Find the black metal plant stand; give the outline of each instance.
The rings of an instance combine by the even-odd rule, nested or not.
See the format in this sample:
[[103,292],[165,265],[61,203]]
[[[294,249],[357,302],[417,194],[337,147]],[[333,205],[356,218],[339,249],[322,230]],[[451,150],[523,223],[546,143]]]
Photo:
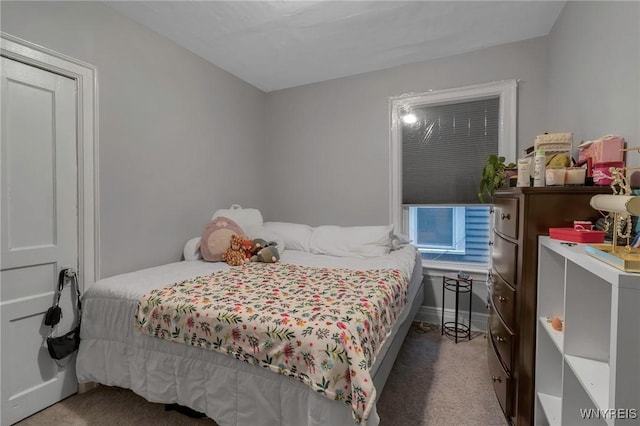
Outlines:
[[[442,288],[442,302],[441,335],[446,335],[454,338],[456,343],[461,339],[466,338],[471,341],[470,326],[471,322],[473,286],[473,279],[460,277],[456,274],[444,274]],[[444,322],[445,295],[446,291],[455,292],[455,316],[454,321]],[[459,322],[459,297],[461,293],[469,293],[469,318],[468,325]]]

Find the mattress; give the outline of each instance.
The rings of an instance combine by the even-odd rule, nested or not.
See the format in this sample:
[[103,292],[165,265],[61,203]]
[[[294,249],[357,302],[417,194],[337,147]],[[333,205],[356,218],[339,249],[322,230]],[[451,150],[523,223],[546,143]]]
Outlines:
[[[143,334],[134,327],[134,317],[140,297],[151,290],[193,277],[209,274],[230,267],[224,263],[212,263],[200,261],[183,261],[116,276],[98,281],[85,292],[81,342],[76,364],[77,377],[80,383],[91,382],[128,388],[152,402],[182,404],[204,413],[221,425],[349,425],[353,423],[350,407],[343,402],[329,400],[298,381],[237,360],[230,356],[187,345],[162,340]],[[415,298],[421,288],[422,275],[414,247],[408,245],[385,256],[374,258],[352,258],[317,255],[306,252],[286,250],[282,253],[281,262],[297,265],[357,269],[398,269],[409,280],[408,301],[389,334],[392,338],[409,315]],[[370,370],[375,384],[380,387],[376,375],[393,340],[388,338],[379,350],[375,363]],[[365,424],[376,425],[379,421],[374,406]]]

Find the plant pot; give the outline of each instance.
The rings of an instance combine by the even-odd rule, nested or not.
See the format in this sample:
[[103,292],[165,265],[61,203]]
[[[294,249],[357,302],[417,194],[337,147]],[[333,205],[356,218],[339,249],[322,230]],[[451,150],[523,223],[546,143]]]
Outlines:
[[517,186],[517,168],[505,168],[505,179],[502,185],[502,187],[513,187]]

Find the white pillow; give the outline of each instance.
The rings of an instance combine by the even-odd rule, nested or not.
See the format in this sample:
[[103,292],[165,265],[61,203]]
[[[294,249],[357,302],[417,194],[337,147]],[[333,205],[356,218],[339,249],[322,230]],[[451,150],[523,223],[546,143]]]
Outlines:
[[411,244],[411,240],[406,236],[402,234],[397,234],[393,233],[391,236],[391,250],[396,250],[401,248],[405,246],[406,245]]
[[362,226],[342,227],[329,225],[327,226],[321,226],[314,229],[310,241],[310,249],[311,253],[345,257],[373,257],[382,256],[388,254],[391,248],[391,236],[393,225],[383,226]]
[[211,219],[212,220],[220,216],[226,217],[230,219],[240,226],[245,233],[245,234],[249,235],[253,233],[263,225],[263,218],[260,211],[258,209],[250,208],[242,208],[239,204],[234,204],[228,209],[220,209],[215,212]]
[[201,237],[196,237],[187,241],[184,247],[183,252],[184,258],[186,261],[197,260],[203,259],[200,251],[200,247]]
[[311,226],[305,224],[301,224],[282,222],[264,222],[263,229],[277,236],[276,241],[281,241],[286,249],[291,250],[310,252],[309,245],[313,229]]

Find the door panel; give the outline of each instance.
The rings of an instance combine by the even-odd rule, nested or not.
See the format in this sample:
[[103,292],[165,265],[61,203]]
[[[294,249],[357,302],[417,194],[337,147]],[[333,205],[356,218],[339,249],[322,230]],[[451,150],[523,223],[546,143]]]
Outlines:
[[[2,83],[1,210],[0,306],[1,328],[1,424],[11,424],[76,392],[75,363],[73,357],[57,363],[49,357],[45,342],[51,328],[43,324],[44,314],[53,303],[58,271],[65,267],[78,267],[76,100],[75,80],[2,57]],[[73,323],[73,294],[67,284],[61,302],[63,317],[53,335],[59,335],[69,330]]]
[[[7,122],[12,124],[7,127],[5,147],[6,185],[12,191],[7,194],[7,242],[9,251],[28,249],[37,246],[53,246],[56,239],[54,185],[55,150],[54,118],[51,113],[54,111],[55,91],[48,88],[36,87],[8,79],[6,96],[10,99],[6,106]],[[29,121],[39,123],[39,126],[31,126]]]

